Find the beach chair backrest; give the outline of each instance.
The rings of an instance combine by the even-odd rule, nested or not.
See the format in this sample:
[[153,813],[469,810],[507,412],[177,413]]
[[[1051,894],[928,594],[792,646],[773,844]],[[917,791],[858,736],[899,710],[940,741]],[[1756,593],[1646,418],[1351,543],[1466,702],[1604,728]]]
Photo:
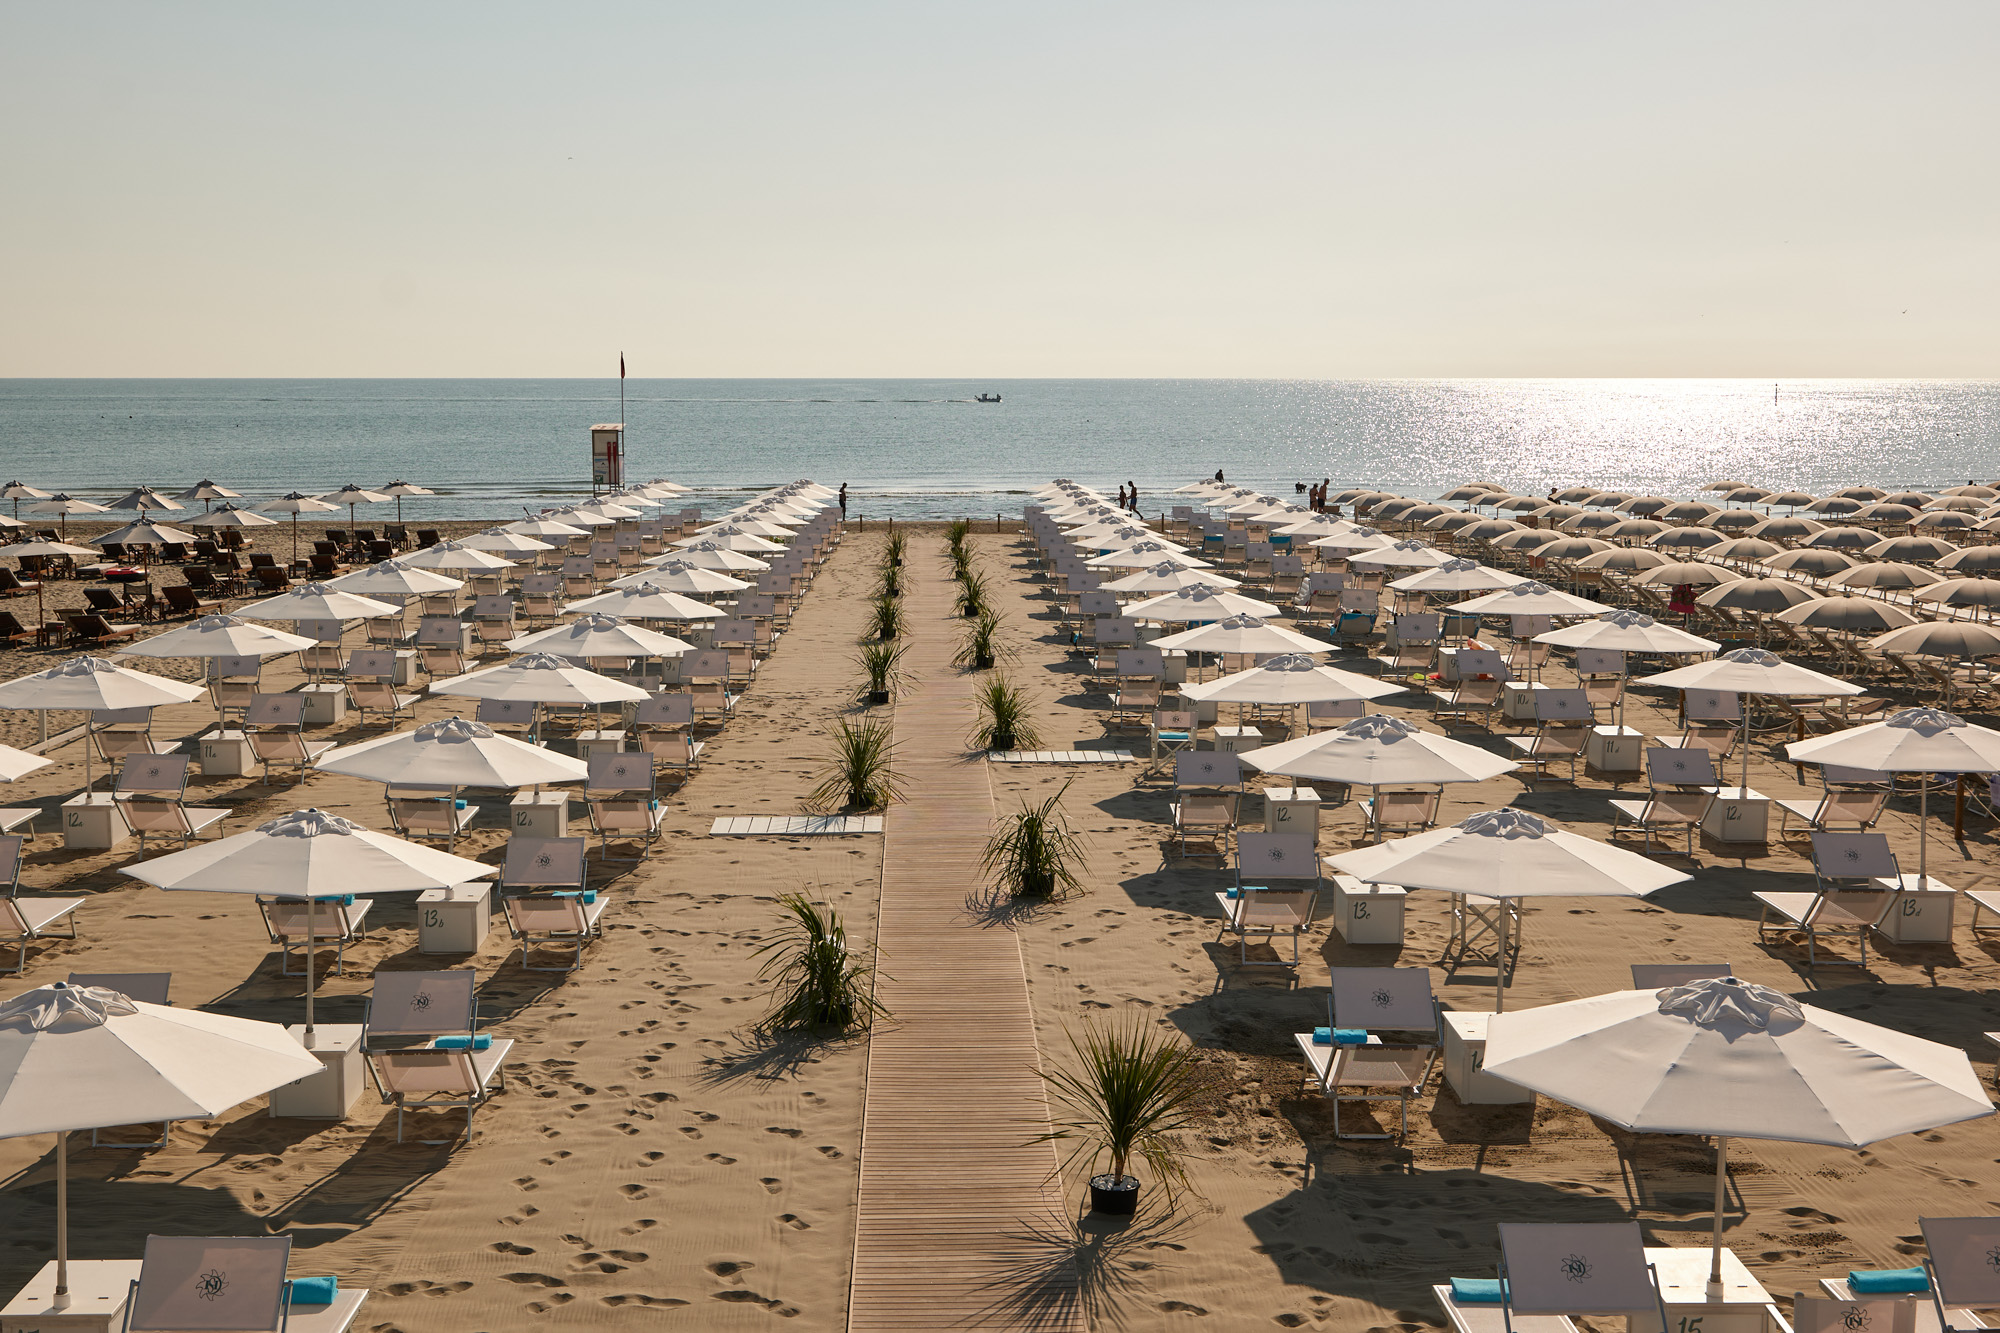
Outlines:
[[1852,881],[1899,877],[1900,872],[1896,857],[1885,834],[1874,832],[1834,832],[1816,831],[1811,834],[1812,856],[1816,873],[1822,881]]
[[1732,966],[1724,963],[1675,963],[1671,964],[1631,964],[1632,988],[1636,990],[1661,990],[1685,985],[1695,981],[1730,977],[1734,975]]
[[1324,700],[1310,702],[1307,707],[1309,719],[1343,718],[1347,719],[1358,718],[1365,715],[1367,701],[1360,699],[1350,700]]
[[1101,645],[1135,645],[1138,637],[1136,622],[1129,617],[1111,616],[1097,616],[1095,623],[1095,642]]
[[524,596],[551,596],[561,592],[562,584],[560,575],[552,573],[534,573],[524,576],[521,582],[521,591]]
[[1175,755],[1175,779],[1177,787],[1188,788],[1229,787],[1240,786],[1243,781],[1242,763],[1238,755],[1217,751],[1182,751]]
[[1316,886],[1321,878],[1320,864],[1315,845],[1317,837],[1309,833],[1277,833],[1244,831],[1238,834],[1236,873],[1239,888],[1245,885],[1261,886],[1272,880],[1311,880]]
[[715,649],[705,649],[681,656],[683,678],[691,680],[705,678],[726,678],[730,671],[727,651]]
[[1649,747],[1646,757],[1649,784],[1654,787],[1684,787],[1720,785],[1712,754],[1701,748]]
[[553,839],[511,837],[508,843],[501,882],[508,888],[545,888],[582,889],[585,885],[585,858],[586,839],[581,837]]
[[1638,1223],[1503,1223],[1498,1225],[1510,1307],[1514,1314],[1659,1315],[1660,1298],[1647,1263]]
[[345,626],[342,621],[335,619],[308,619],[295,622],[295,632],[302,636],[309,637],[322,644],[336,644],[343,638]]
[[1536,719],[1542,722],[1579,722],[1591,720],[1593,712],[1587,692],[1579,688],[1533,690]]
[[[790,578],[787,573],[773,569],[753,573],[752,578],[754,587],[758,592],[769,595],[783,594],[790,590]],[[732,578],[740,575],[732,573]]]
[[253,655],[224,655],[207,659],[206,677],[211,680],[246,678],[254,679],[261,674],[261,659]]
[[474,1095],[480,1090],[477,1075],[467,1051],[419,1048],[372,1052],[369,1057],[384,1091],[391,1099],[421,1100],[442,1095]]
[[462,642],[462,622],[455,617],[447,616],[423,615],[420,620],[416,643],[431,645],[456,645]]
[[1844,788],[1854,788],[1881,789],[1885,796],[1894,776],[1886,772],[1831,764],[1821,765],[1821,778],[1823,786],[1829,790]]
[[580,933],[588,928],[588,920],[581,898],[539,894],[507,897],[503,902],[512,929],[519,935],[562,933]]
[[735,614],[740,617],[756,619],[772,618],[776,613],[775,599],[770,593],[743,593],[738,596],[734,608]]
[[1078,598],[1078,615],[1095,619],[1101,617],[1114,618],[1118,616],[1120,609],[1118,596],[1113,593],[1093,589],[1080,592]]
[[1161,649],[1145,647],[1141,648],[1122,648],[1117,651],[1116,664],[1117,674],[1122,677],[1148,677],[1158,679],[1164,677],[1164,655]]
[[1511,680],[1512,674],[1499,653],[1489,649],[1461,649],[1456,657],[1458,675],[1461,681],[1482,676],[1489,676],[1499,681]]
[[1358,967],[1334,967],[1331,973],[1331,1012],[1335,1026],[1373,1031],[1435,1031],[1439,1021],[1428,968]]
[[255,1237],[196,1237],[148,1235],[140,1275],[130,1297],[124,1329],[131,1333],[173,1333],[178,1330],[200,1330],[204,1333],[275,1333],[283,1316],[286,1274],[292,1242],[289,1236]]
[[1534,615],[1515,615],[1511,617],[1511,635],[1517,639],[1531,639],[1535,636],[1549,632],[1552,627],[1552,617],[1544,614]]
[[591,578],[594,573],[594,561],[590,555],[566,555],[562,562],[561,572],[566,577]]
[[534,720],[536,705],[533,701],[482,698],[477,701],[475,720],[484,723],[497,723],[510,726],[531,726]]
[[153,708],[148,706],[118,709],[91,709],[91,723],[96,726],[129,726],[133,724],[142,724],[149,729],[151,724]]
[[1910,1300],[1885,1297],[1868,1300],[1843,1300],[1807,1296],[1801,1293],[1794,1300],[1791,1323],[1795,1333],[1915,1333],[1916,1303]]
[[1272,557],[1273,574],[1284,576],[1297,576],[1303,573],[1303,557],[1296,555],[1279,553]]
[[264,901],[262,905],[267,919],[276,934],[293,938],[304,937],[310,920],[311,932],[316,939],[328,942],[352,937],[352,919],[350,908],[337,899],[322,898],[313,900],[283,899]]
[[585,780],[587,789],[592,792],[651,793],[655,788],[655,772],[651,755],[633,750],[593,753],[588,760],[589,777]]
[[510,620],[514,614],[514,602],[512,598],[503,594],[488,594],[474,598],[473,614],[476,619],[491,620]]
[[74,987],[94,987],[112,990],[138,1002],[168,1005],[172,972],[152,973],[69,973],[65,984]]
[[1441,631],[1442,617],[1431,613],[1410,613],[1396,616],[1394,620],[1395,629],[1399,642],[1424,644],[1435,643],[1438,639]]
[[396,658],[394,650],[380,649],[357,650],[349,654],[345,672],[349,677],[387,680],[394,676]]
[[1991,1308],[2000,1304],[2000,1263],[1995,1262],[1995,1254],[2000,1252],[2000,1216],[1918,1219],[1927,1249],[1937,1299],[1953,1306]]
[[1343,610],[1357,612],[1375,612],[1379,605],[1379,593],[1374,589],[1345,586],[1339,589],[1339,603]]
[[1345,571],[1319,570],[1308,575],[1304,586],[1308,594],[1337,593],[1349,585],[1350,577]]
[[1685,716],[1689,721],[1740,721],[1743,715],[1740,695],[1736,693],[1700,690],[1689,690],[1685,692],[1684,706]]
[[748,617],[736,616],[715,620],[712,624],[712,642],[725,644],[753,642],[756,636],[756,627],[754,621]]
[[693,697],[683,691],[652,695],[637,704],[634,717],[635,725],[645,727],[684,728],[693,724]]
[[252,696],[245,714],[245,724],[254,727],[297,728],[302,726],[306,701],[304,695],[288,693],[259,693]]
[[474,1031],[476,971],[469,969],[437,971],[403,972],[377,970],[367,1012],[366,1028],[369,1036],[433,1036]]
[[1160,709],[1153,713],[1152,728],[1157,733],[1177,733],[1191,737],[1196,725],[1196,714],[1191,710],[1178,710]]
[[117,787],[119,793],[179,799],[184,791],[190,759],[184,755],[135,754],[127,755],[120,771]]
[[1626,654],[1622,651],[1587,647],[1578,649],[1576,653],[1576,671],[1581,675],[1624,675]]

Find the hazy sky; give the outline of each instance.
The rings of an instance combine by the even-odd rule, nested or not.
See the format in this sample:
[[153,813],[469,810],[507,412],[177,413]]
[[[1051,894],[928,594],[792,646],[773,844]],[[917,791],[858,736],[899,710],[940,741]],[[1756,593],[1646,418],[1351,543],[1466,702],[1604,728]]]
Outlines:
[[0,10],[0,376],[559,376],[609,373],[623,347],[634,376],[1114,376],[1777,375],[2000,376],[1999,4],[1302,3],[709,4],[5,3]]

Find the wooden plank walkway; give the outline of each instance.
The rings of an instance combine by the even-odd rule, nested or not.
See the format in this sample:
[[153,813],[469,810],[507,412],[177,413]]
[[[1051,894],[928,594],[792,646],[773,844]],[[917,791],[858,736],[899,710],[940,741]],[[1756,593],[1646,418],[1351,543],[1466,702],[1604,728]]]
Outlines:
[[740,816],[718,817],[711,823],[710,836],[832,836],[879,833],[885,828],[883,816],[799,815],[773,816]]
[[892,1016],[871,1035],[849,1321],[850,1330],[1029,1329],[1055,1331],[1086,1329],[1063,1190],[1052,1179],[1054,1145],[1026,1143],[1048,1123],[1021,951],[1011,931],[975,920],[966,907],[994,810],[986,767],[963,754],[973,683],[948,665],[958,637],[936,541],[918,539],[910,550],[908,683],[896,707],[895,732],[907,799],[887,812],[878,938],[881,972],[877,994]]

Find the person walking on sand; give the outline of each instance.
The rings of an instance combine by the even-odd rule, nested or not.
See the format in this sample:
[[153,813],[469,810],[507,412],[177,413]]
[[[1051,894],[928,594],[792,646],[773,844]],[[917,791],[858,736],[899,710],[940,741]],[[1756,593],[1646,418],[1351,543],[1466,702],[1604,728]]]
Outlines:
[[847,512],[847,497],[848,487],[846,483],[842,483],[838,496],[838,503],[843,519],[845,519]]
[[1138,510],[1138,502],[1139,494],[1135,482],[1127,482],[1126,486],[1127,498],[1127,506],[1130,511],[1136,514]]

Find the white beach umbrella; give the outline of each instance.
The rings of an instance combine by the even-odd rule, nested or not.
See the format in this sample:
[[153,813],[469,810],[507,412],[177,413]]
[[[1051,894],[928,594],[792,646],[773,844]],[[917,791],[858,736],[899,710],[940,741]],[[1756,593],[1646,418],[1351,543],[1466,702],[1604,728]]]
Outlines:
[[501,529],[494,529],[459,539],[459,545],[471,550],[490,552],[539,552],[553,549],[552,545],[524,534]]
[[781,544],[767,540],[732,524],[709,530],[691,537],[679,538],[671,544],[677,548],[692,547],[716,548],[743,553],[762,554],[781,552],[786,548]]
[[1388,586],[1398,591],[1435,593],[1462,592],[1501,589],[1526,581],[1524,577],[1488,567],[1469,559],[1455,558],[1390,582]]
[[[59,493],[29,506],[30,513],[59,515],[61,532],[66,537],[67,518],[72,514],[106,513],[106,507],[76,498],[64,493]],[[18,513],[18,501],[16,507]]]
[[[18,562],[29,557],[68,557],[73,563],[78,557],[95,558],[102,554],[89,547],[57,541],[38,540],[0,545],[0,558],[14,558]],[[36,594],[38,619],[45,618],[42,583],[46,580],[37,580]]]
[[1322,537],[1339,535],[1366,534],[1367,530],[1347,520],[1326,515],[1310,514],[1298,517],[1294,522],[1275,528],[1276,533],[1292,537]]
[[680,562],[701,568],[721,570],[767,570],[771,567],[769,563],[724,547],[718,543],[704,540],[693,545],[681,547],[669,556],[651,557],[648,563],[665,564]]
[[1402,541],[1386,545],[1355,551],[1349,558],[1349,564],[1365,567],[1434,569],[1450,562],[1453,558],[1430,544],[1417,541]]
[[564,538],[589,535],[589,528],[570,524],[547,518],[535,518],[506,524],[499,530],[533,537],[548,536]]
[[456,541],[441,542],[402,558],[399,563],[409,568],[432,570],[494,570],[514,567],[514,562]]
[[584,505],[575,506],[571,511],[580,515],[599,517],[614,523],[619,520],[641,518],[642,514],[636,509],[600,500]]
[[[796,537],[795,530],[778,516],[763,516],[739,513],[732,515],[724,521],[697,529],[699,536],[680,540],[687,541],[698,540],[702,537],[717,537],[729,535],[747,535],[764,539]],[[792,515],[783,515],[793,524],[801,526],[806,522],[804,518]]]
[[200,500],[204,502],[204,511],[208,511],[212,502],[219,499],[226,500],[242,498],[241,493],[220,485],[209,479],[205,478],[180,493],[175,498],[185,501]]
[[1194,587],[1233,588],[1240,586],[1239,582],[1208,569],[1188,569],[1163,562],[1131,574],[1102,583],[1099,590],[1117,593],[1133,593],[1160,594]]
[[278,595],[242,606],[239,614],[267,620],[333,620],[366,619],[401,614],[402,608],[396,604],[378,600],[325,583],[307,583],[293,587]]
[[12,782],[53,762],[44,756],[31,753],[0,744],[0,781]]
[[696,650],[693,645],[674,637],[630,623],[614,615],[593,612],[569,623],[509,640],[507,646],[511,653],[548,654],[573,658],[646,658],[679,656]]
[[625,619],[649,619],[683,621],[723,617],[726,613],[720,608],[656,586],[641,585],[620,588],[567,604],[564,613],[585,612],[602,613]]
[[[1529,812],[1510,808],[1477,813],[1450,827],[1428,831],[1328,858],[1335,868],[1365,882],[1506,899],[1538,897],[1641,897],[1693,877],[1636,853],[1569,832]],[[1503,912],[1495,991],[1496,1012],[1503,1009],[1507,926]]]
[[1207,568],[1207,562],[1170,548],[1157,540],[1148,540],[1087,559],[1084,564],[1089,568],[1150,568],[1163,563],[1185,568]]
[[342,575],[326,582],[327,587],[366,596],[376,594],[415,595],[419,596],[456,590],[464,586],[462,581],[436,570],[412,566],[403,560],[389,560]]
[[751,582],[680,560],[671,560],[663,564],[612,581],[611,588],[649,588],[684,594],[724,592],[752,587]]
[[[1941,709],[1920,707],[1901,710],[1882,721],[1787,745],[1787,755],[1793,762],[1831,764],[1891,773],[1950,774],[2000,772],[2000,732],[1976,725]],[[1920,829],[1919,886],[1927,876],[1928,780],[1920,784]]]
[[[1704,661],[1638,679],[1642,683],[1674,688],[1781,697],[1824,697],[1860,694],[1864,688],[1790,663],[1763,649],[1743,648]],[[1748,735],[1750,708],[1744,707],[1739,746],[1742,753],[1740,789],[1746,789],[1750,746]]]
[[1384,535],[1363,530],[1339,533],[1316,539],[1309,543],[1314,548],[1330,552],[1356,554],[1392,545],[1392,541]]
[[0,488],[0,497],[13,501],[14,515],[18,519],[20,500],[25,499],[37,499],[50,498],[52,493],[15,480]]
[[219,614],[205,616],[189,623],[133,643],[119,650],[119,656],[162,658],[206,658],[226,656],[268,656],[315,647],[317,640],[255,624],[234,615]]
[[163,524],[155,524],[142,519],[133,522],[99,535],[93,539],[99,545],[131,545],[154,546],[191,543],[201,539],[196,534]]
[[[50,710],[109,710],[190,702],[206,693],[203,685],[177,681],[123,667],[107,659],[79,655],[47,669],[0,684],[0,708],[35,710],[44,715]],[[86,792],[91,788],[91,744],[85,746]]]
[[1211,653],[1324,653],[1332,651],[1332,643],[1315,639],[1251,615],[1232,615],[1216,622],[1153,640],[1151,646],[1166,649],[1182,649]]
[[1485,595],[1449,605],[1449,609],[1456,613],[1476,612],[1482,615],[1547,615],[1572,617],[1601,615],[1605,609],[1603,604],[1562,592],[1537,581],[1527,580]]
[[523,655],[499,666],[486,668],[431,684],[430,694],[525,702],[568,704],[593,707],[646,699],[647,691],[545,653]]
[[397,523],[402,524],[401,502],[404,496],[422,496],[436,494],[433,490],[420,485],[408,482],[399,478],[386,485],[379,488],[382,493],[394,497],[397,504]]
[[469,787],[506,789],[581,780],[589,776],[587,763],[497,732],[484,723],[453,717],[331,750],[315,763],[316,769],[388,784],[461,788]]
[[215,528],[248,528],[278,525],[279,520],[267,517],[252,510],[228,504],[191,520],[188,525]]
[[1125,608],[1125,615],[1137,620],[1184,622],[1201,621],[1218,621],[1230,616],[1277,617],[1283,613],[1280,607],[1225,589],[1198,586],[1180,588]]
[[588,529],[615,526],[618,519],[574,506],[566,506],[543,511],[541,518],[579,528]]
[[1489,1024],[1483,1072],[1557,1099],[1633,1132],[1717,1137],[1710,1293],[1719,1296],[1728,1139],[1738,1137],[1860,1148],[1883,1139],[1986,1116],[1994,1109],[1963,1051],[1811,1006],[1773,989],[1723,977],[1659,991],[1624,991],[1495,1016]]
[[337,512],[338,507],[299,492],[291,492],[277,499],[260,504],[255,507],[262,513],[289,513],[292,519],[293,561],[297,562],[298,520],[300,513]]
[[1650,616],[1631,610],[1602,611],[1596,617],[1534,636],[1534,641],[1570,648],[1592,648],[1632,653],[1685,654],[1713,652],[1719,647],[1718,643],[1660,623]]
[[71,1131],[147,1122],[212,1118],[251,1098],[322,1071],[321,1063],[277,1024],[136,1001],[112,990],[55,984],[19,994],[0,1004],[0,1138],[52,1132],[56,1139],[56,1305],[67,1304],[68,1215],[67,1138]]
[[[289,813],[244,832],[122,867],[121,873],[165,890],[213,892],[304,900],[445,888],[492,876],[499,869],[373,830],[316,808]],[[308,912],[305,1046],[315,1045],[313,950]]]
[[1313,780],[1374,787],[1407,784],[1437,784],[1482,781],[1516,769],[1518,764],[1386,714],[1371,714],[1333,730],[1242,753],[1244,762],[1260,771]]
[[1204,701],[1290,705],[1312,702],[1370,700],[1407,692],[1401,685],[1319,664],[1301,654],[1287,654],[1213,681],[1186,685],[1179,691],[1185,698]]
[[347,506],[350,510],[350,525],[352,525],[356,506],[365,503],[382,503],[397,498],[387,493],[367,488],[355,483],[350,483],[334,491],[321,494],[318,498],[330,504]]

